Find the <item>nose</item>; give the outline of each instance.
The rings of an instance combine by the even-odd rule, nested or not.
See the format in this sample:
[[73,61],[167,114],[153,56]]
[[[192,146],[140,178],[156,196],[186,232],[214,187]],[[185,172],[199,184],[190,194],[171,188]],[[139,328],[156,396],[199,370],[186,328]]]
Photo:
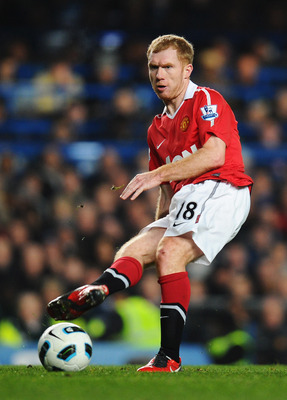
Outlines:
[[160,67],[158,67],[156,75],[156,78],[159,80],[163,78],[163,73],[164,69]]

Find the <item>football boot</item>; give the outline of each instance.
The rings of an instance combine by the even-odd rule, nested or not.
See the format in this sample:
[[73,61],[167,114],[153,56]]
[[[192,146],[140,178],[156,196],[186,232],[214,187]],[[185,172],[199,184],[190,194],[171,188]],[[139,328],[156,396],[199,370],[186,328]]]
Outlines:
[[171,359],[170,357],[166,356],[164,352],[160,350],[158,354],[152,359],[150,360],[148,364],[140,368],[136,371],[141,372],[167,372],[172,373],[179,372],[181,369],[181,357],[177,363],[176,361]]
[[85,285],[78,288],[73,291],[64,294],[49,302],[47,306],[47,312],[53,319],[58,320],[71,320],[75,319],[79,317],[85,312],[94,307],[102,303],[105,299],[109,293],[107,286],[103,285]]

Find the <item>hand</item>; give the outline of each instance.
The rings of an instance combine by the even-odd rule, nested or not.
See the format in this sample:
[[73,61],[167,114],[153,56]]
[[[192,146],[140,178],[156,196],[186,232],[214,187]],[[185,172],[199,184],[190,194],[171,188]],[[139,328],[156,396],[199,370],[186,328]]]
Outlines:
[[133,200],[134,200],[144,191],[153,188],[160,185],[161,181],[158,174],[157,175],[156,170],[152,171],[139,174],[136,175],[129,183],[124,190],[120,196],[123,200],[125,200],[130,197],[132,201]]

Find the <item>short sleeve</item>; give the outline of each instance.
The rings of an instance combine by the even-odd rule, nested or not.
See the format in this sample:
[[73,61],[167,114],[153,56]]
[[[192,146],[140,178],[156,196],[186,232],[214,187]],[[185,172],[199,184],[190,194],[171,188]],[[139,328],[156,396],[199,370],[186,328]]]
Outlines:
[[223,97],[217,91],[206,88],[201,88],[198,96],[197,115],[197,119],[199,130],[199,134],[202,145],[208,140],[211,135],[215,135],[224,141],[228,147],[230,141],[232,132],[236,129],[237,131],[237,122],[230,107]]

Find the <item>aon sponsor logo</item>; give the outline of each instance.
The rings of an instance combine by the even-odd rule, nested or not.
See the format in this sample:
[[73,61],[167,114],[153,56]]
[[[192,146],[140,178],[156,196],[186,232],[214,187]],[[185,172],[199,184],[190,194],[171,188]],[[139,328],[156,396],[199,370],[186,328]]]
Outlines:
[[166,164],[170,164],[169,163],[181,160],[182,158],[186,158],[187,157],[193,153],[194,153],[198,150],[197,149],[196,145],[189,146],[191,151],[185,150],[180,154],[182,155],[176,155],[171,162],[170,156],[167,156],[166,159]]

